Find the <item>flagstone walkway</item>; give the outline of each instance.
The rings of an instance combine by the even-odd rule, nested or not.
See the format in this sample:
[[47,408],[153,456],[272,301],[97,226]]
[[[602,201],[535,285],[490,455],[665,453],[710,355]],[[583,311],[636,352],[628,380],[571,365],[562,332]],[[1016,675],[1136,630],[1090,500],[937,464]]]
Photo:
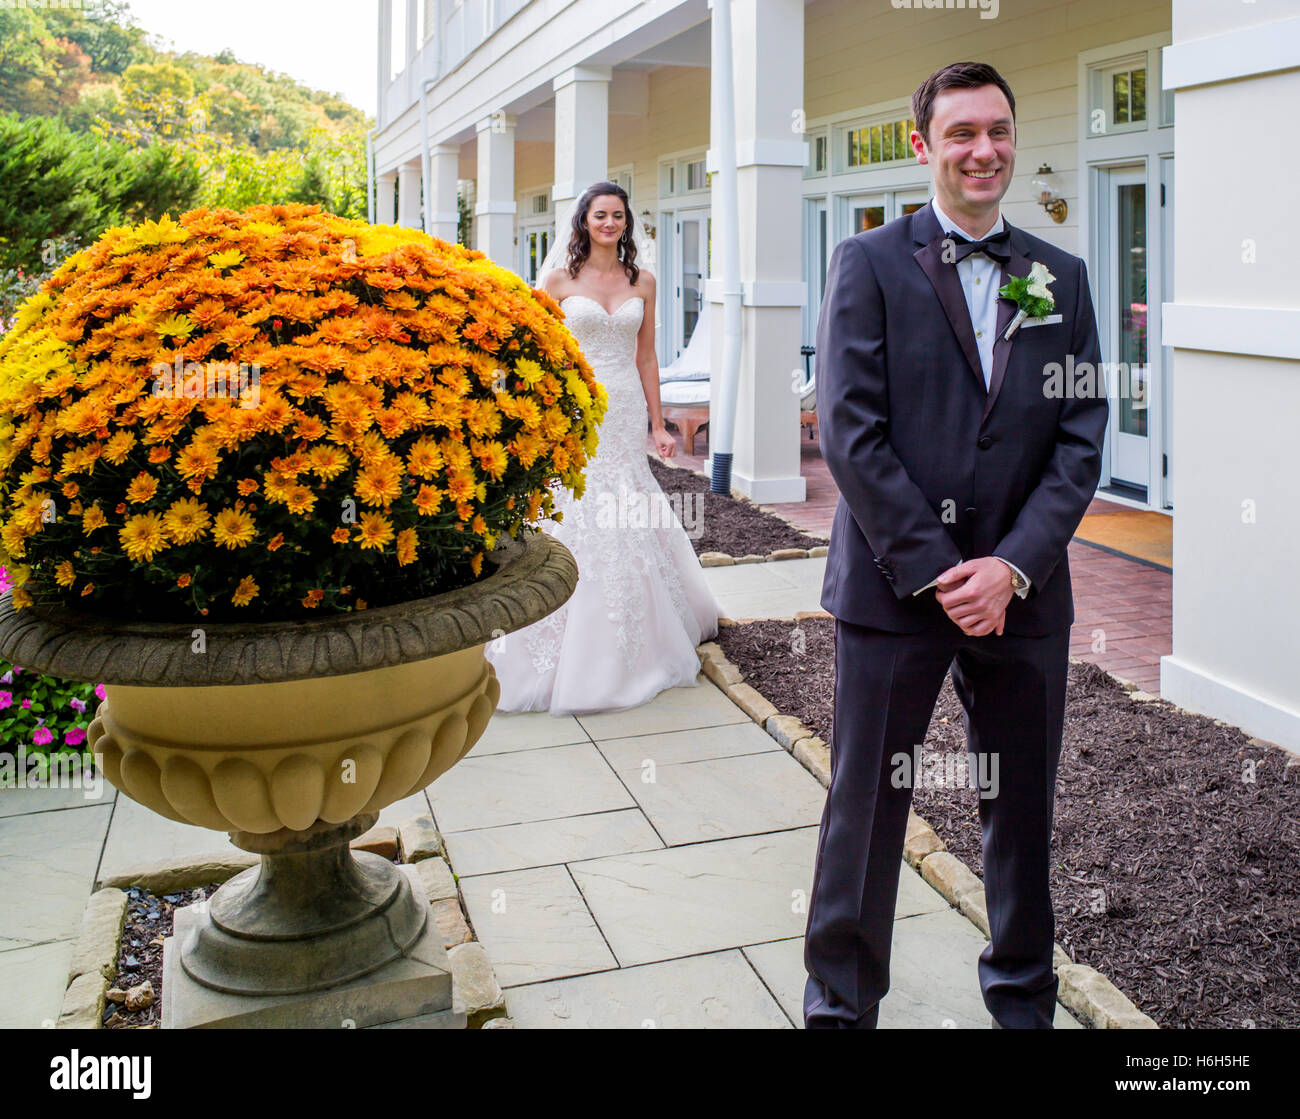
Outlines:
[[[559,719],[541,714],[496,717],[471,755],[427,790],[383,811],[382,823],[430,810],[443,835],[474,926],[506,990],[508,1010],[519,1028],[689,1026],[784,1028],[801,1025],[802,941],[824,790],[812,776],[701,674],[695,687],[674,689],[631,711]],[[229,849],[225,836],[165,820],[106,787],[95,802],[78,791],[0,791],[0,1027],[37,1027],[56,1018],[81,912],[94,885],[125,868],[180,855],[203,855]],[[984,937],[905,865],[897,909],[892,990],[882,1005],[881,1026],[989,1028],[975,970]],[[815,607],[823,559],[708,569],[710,581],[729,616],[783,615]],[[1079,1025],[1058,1007],[1058,1027]]]

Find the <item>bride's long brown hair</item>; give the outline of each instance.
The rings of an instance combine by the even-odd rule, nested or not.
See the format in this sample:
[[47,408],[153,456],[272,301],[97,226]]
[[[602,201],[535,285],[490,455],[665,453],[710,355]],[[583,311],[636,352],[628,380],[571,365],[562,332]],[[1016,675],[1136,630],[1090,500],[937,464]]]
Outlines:
[[585,191],[575,207],[572,220],[572,231],[569,243],[566,270],[571,278],[576,279],[579,271],[590,257],[591,241],[586,222],[587,214],[594,198],[603,195],[614,195],[621,200],[626,217],[626,225],[618,243],[619,258],[632,285],[636,285],[640,269],[635,262],[637,252],[633,235],[635,222],[627,193],[617,184],[606,181],[595,183]]

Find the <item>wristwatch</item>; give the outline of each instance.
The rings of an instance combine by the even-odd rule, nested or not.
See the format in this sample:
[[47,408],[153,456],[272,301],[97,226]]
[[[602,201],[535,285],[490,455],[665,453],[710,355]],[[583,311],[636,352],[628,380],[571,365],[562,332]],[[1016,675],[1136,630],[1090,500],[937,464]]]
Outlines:
[[1011,585],[1013,590],[1018,592],[1027,588],[1029,584],[1020,572],[1008,565],[1011,577]]

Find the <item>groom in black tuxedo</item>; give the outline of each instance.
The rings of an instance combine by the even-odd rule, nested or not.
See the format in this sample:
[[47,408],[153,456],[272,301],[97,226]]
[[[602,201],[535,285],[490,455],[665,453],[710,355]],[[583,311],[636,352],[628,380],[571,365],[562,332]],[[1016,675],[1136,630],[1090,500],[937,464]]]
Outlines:
[[[887,987],[894,911],[912,780],[895,781],[895,754],[908,754],[923,740],[945,672],[951,671],[972,754],[997,754],[996,795],[978,800],[991,940],[979,959],[979,983],[996,1027],[1051,1028],[1056,998],[1049,850],[1055,778],[1062,736],[1072,599],[1067,546],[1095,491],[1107,414],[1096,323],[1083,260],[1006,223],[999,212],[1015,163],[1015,101],[1009,86],[993,67],[966,61],[931,74],[913,96],[913,150],[932,170],[935,197],[920,210],[838,244],[831,260],[816,339],[822,453],[840,490],[821,601],[836,620],[836,685],[830,785],[822,821],[806,938],[804,1015],[807,1027],[873,1028]],[[1006,341],[1017,304],[996,294],[1010,277],[1028,275],[1034,263],[1047,266],[1054,313],[1027,321]],[[1068,357],[1095,367],[1096,377],[1052,375]]]

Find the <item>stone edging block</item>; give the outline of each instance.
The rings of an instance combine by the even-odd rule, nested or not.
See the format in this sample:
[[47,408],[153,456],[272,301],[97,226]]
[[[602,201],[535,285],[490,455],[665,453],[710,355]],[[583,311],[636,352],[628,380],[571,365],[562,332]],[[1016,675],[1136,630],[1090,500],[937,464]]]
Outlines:
[[[827,789],[830,783],[830,753],[827,744],[794,716],[782,714],[750,685],[745,685],[739,668],[729,660],[717,642],[707,642],[697,648],[705,675],[777,741]],[[984,883],[961,860],[946,850],[940,837],[924,819],[910,810],[903,852],[907,862],[953,906],[988,938],[990,934]],[[1140,1010],[1098,970],[1075,963],[1058,944],[1054,946],[1053,963],[1058,975],[1058,1001],[1098,1029],[1159,1029],[1158,1025]],[[830,616],[825,610],[800,612],[793,618],[769,619],[719,619],[720,628],[766,620],[795,621]],[[1139,692],[1133,684],[1120,680],[1135,701],[1157,701],[1161,698]]]
[[[223,882],[260,861],[257,855],[237,850],[214,855],[172,859],[141,865],[115,875],[89,899],[74,950],[57,1028],[102,1029],[110,984],[115,977],[128,903],[126,892],[116,887],[139,886],[157,895]],[[457,986],[457,1001],[464,1003],[468,1028],[513,1028],[500,987],[484,947],[473,938],[440,834],[428,814],[410,817],[397,826],[378,826],[353,841],[349,846],[401,858],[401,862],[415,864],[415,870],[428,893],[433,920],[448,946],[448,956]]]
[[777,549],[766,554],[748,554],[741,556],[733,556],[727,553],[715,551],[698,553],[697,557],[702,568],[716,567],[797,559],[825,557],[828,553],[828,545],[819,545],[808,548],[787,548]]

